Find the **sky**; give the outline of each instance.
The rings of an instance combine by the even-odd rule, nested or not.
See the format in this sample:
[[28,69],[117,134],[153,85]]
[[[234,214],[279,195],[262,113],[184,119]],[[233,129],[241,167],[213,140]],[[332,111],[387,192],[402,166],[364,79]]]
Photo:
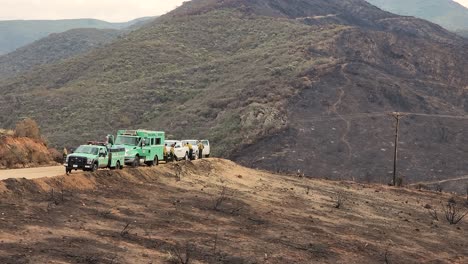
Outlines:
[[[104,20],[111,22],[122,22],[131,20],[140,17],[162,15],[182,4],[183,0],[0,0],[0,20],[4,20],[23,19],[27,20],[36,19],[61,19],[84,18],[94,18]],[[467,7],[468,7],[468,0],[453,0]]]
[[454,0],[454,1],[459,3],[465,6],[466,7],[468,7],[468,0]]
[[38,19],[43,20],[83,18],[92,18],[99,19],[111,22],[122,22],[131,20],[140,17],[162,15],[182,4],[185,0],[0,0],[0,20],[9,20],[22,19],[27,20]]

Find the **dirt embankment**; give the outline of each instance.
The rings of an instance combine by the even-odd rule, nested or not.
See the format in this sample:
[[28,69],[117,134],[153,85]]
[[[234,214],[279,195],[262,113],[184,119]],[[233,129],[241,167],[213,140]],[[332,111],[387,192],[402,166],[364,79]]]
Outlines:
[[19,168],[34,167],[48,165],[54,165],[58,163],[55,160],[61,155],[57,150],[49,149],[43,141],[33,139],[25,137],[18,137],[6,135],[0,135],[0,169],[11,168]]
[[[341,182],[334,182],[279,175],[244,168],[226,160],[207,159],[148,168],[128,169],[121,171],[100,171],[96,173],[75,173],[69,176],[30,180],[12,179],[0,182],[0,263],[184,263],[177,259],[189,255],[190,263],[466,263],[468,259],[468,220],[455,225],[449,225],[445,220],[440,206],[451,197],[447,194]],[[427,213],[429,205],[438,211],[438,221]],[[462,197],[455,197],[458,205],[462,203]]]

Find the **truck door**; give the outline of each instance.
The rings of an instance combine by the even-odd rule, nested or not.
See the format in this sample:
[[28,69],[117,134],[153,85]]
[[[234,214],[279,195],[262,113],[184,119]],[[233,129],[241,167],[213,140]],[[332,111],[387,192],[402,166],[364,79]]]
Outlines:
[[210,155],[210,145],[208,140],[202,140],[202,144],[204,145],[203,155]]
[[107,167],[108,165],[109,160],[108,155],[107,149],[103,148],[100,148],[99,151],[99,155],[98,159],[99,167],[104,168],[102,167]]

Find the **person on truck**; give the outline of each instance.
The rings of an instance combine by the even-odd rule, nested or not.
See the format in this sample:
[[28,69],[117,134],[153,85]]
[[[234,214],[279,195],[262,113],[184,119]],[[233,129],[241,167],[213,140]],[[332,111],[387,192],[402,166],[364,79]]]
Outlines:
[[199,159],[202,159],[203,157],[203,152],[204,146],[202,142],[200,141],[198,141],[199,157]]
[[164,160],[167,164],[168,160],[167,145],[168,144],[165,144],[163,150],[163,154]]
[[189,150],[189,159],[192,160],[193,160],[193,147],[191,143],[189,142],[187,142],[186,145]]

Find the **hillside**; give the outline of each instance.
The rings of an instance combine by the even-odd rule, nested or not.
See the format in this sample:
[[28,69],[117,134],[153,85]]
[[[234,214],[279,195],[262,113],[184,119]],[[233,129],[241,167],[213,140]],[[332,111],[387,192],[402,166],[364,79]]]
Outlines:
[[[468,41],[436,25],[419,19],[389,14],[361,0],[294,0],[218,1],[194,0],[107,46],[57,64],[41,67],[29,73],[0,82],[0,125],[6,127],[13,125],[17,117],[31,116],[39,121],[47,137],[57,146],[74,146],[87,140],[100,138],[121,128],[164,129],[171,137],[210,138],[216,155],[232,158],[246,165],[275,171],[300,172],[308,176],[387,183],[391,177],[394,121],[387,113],[395,111],[413,113],[402,120],[399,176],[410,182],[445,179],[468,174],[468,165],[464,160],[468,145],[462,132],[468,129],[465,117],[468,107]],[[453,120],[452,115],[462,117]]]
[[85,53],[92,49],[100,47],[111,42],[124,32],[110,29],[73,29],[62,33],[54,33],[33,43],[20,48],[15,51],[0,57],[0,78],[5,78],[19,73],[28,71],[37,66],[54,63],[81,54]]
[[377,6],[387,11],[398,14],[408,16],[413,16],[427,20],[440,25],[452,31],[468,30],[468,8],[465,7],[452,0],[367,0],[368,2]]
[[[247,169],[225,160],[207,159],[149,168],[127,169],[120,171],[100,171],[94,174],[75,173],[70,176],[34,180],[12,179],[0,182],[1,213],[0,220],[1,241],[0,248],[0,263],[182,263],[188,253],[190,263],[269,263],[273,264],[294,263],[451,263],[467,263],[467,237],[468,223],[466,219],[456,225],[449,225],[443,215],[442,207],[451,197],[445,194],[380,186],[292,177]],[[426,207],[438,211],[438,220],[434,220]],[[454,197],[458,207],[463,203],[463,197]]]
[[20,47],[27,45],[35,41],[45,37],[52,33],[61,33],[72,29],[83,28],[108,29],[123,29],[131,26],[135,24],[141,24],[141,22],[152,18],[142,18],[123,23],[111,23],[104,21],[92,19],[80,19],[58,20],[22,20],[0,21],[0,55],[8,53],[13,51]]

